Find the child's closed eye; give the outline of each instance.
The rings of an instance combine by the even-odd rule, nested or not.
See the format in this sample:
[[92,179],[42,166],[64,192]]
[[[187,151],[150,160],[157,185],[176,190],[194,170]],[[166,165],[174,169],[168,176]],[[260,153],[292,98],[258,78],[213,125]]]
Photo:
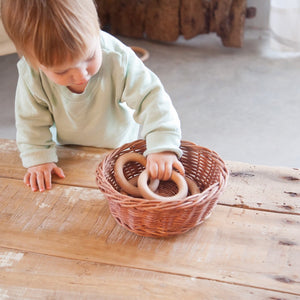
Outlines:
[[67,70],[59,72],[55,72],[56,75],[63,75],[67,73],[69,71]]
[[88,62],[93,60],[95,58],[96,54],[96,51],[92,56],[87,59],[86,61],[88,61]]

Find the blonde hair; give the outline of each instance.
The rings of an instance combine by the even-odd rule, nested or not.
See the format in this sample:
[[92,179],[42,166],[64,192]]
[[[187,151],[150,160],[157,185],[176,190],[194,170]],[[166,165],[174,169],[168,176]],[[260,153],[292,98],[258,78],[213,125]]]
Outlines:
[[1,14],[4,27],[12,41],[13,41],[19,54],[26,57],[32,65],[36,59],[41,64],[48,67],[62,64],[69,58],[76,60],[85,54],[91,40],[99,35],[100,27],[96,8],[93,0],[1,0]]

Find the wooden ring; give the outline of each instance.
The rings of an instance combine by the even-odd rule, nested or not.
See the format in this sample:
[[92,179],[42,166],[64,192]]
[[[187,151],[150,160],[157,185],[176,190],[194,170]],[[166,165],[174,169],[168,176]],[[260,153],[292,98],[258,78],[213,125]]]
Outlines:
[[199,194],[200,192],[200,190],[196,183],[191,179],[185,176],[185,179],[187,183],[188,187],[188,188],[190,195]]
[[148,178],[148,174],[147,170],[145,170],[139,175],[138,182],[138,186],[142,195],[145,199],[153,200],[168,201],[184,199],[187,196],[188,192],[188,188],[187,183],[184,177],[177,172],[173,170],[172,172],[171,179],[173,181],[177,184],[178,190],[177,194],[173,196],[167,197],[161,196],[157,194],[150,190],[149,186],[147,184]]
[[[127,180],[124,174],[123,169],[124,165],[128,162],[131,161],[135,161],[146,167],[146,158],[141,154],[133,152],[129,152],[122,155],[117,159],[115,163],[114,170],[115,179],[116,181],[123,191],[135,197],[141,197],[142,195],[140,191],[138,186],[135,186],[134,182],[132,183]],[[159,180],[157,179],[152,179],[154,180],[150,180],[150,184],[149,185],[151,189],[151,190],[155,191],[157,188],[159,184]]]
[[[150,189],[154,192],[156,191],[159,185],[160,181],[157,179],[153,179],[151,178],[148,184]],[[131,178],[127,181],[136,187],[138,187],[138,180],[139,176],[136,176]]]
[[[186,177],[184,177],[187,183],[189,194],[192,195],[199,194],[200,192],[200,190],[195,181],[185,176]],[[154,192],[156,191],[159,185],[159,180],[151,180],[149,184],[149,188]],[[128,182],[134,185],[135,186],[137,186],[137,184],[139,176],[136,176],[129,179]],[[121,190],[121,194],[127,195],[127,193],[125,191]]]
[[[157,179],[150,179],[149,186],[150,189],[154,192],[156,191],[159,185],[160,181]],[[136,187],[137,187],[138,180],[139,176],[137,176],[130,178],[128,181],[128,182]],[[120,193],[124,195],[128,195],[125,191],[121,189],[120,192]]]
[[129,47],[132,49],[143,62],[147,60],[149,57],[150,56],[148,51],[140,47],[134,46]]

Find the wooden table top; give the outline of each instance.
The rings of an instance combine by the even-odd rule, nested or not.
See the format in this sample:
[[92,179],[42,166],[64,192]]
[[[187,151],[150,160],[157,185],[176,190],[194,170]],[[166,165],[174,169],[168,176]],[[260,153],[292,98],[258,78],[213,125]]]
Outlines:
[[230,172],[229,182],[210,218],[199,226],[182,235],[169,238],[148,238],[137,236],[117,224],[110,214],[107,202],[96,186],[95,169],[108,150],[84,147],[58,147],[60,163],[67,177],[63,180],[55,178],[53,189],[42,193],[34,193],[22,182],[25,171],[21,164],[15,141],[1,139],[0,147],[0,299],[168,299],[287,299],[300,299],[300,169],[268,167],[235,162],[226,162]]

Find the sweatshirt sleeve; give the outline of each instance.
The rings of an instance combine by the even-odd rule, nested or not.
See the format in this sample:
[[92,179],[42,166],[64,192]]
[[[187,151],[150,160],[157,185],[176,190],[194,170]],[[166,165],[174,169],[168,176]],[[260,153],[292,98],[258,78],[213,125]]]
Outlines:
[[[57,162],[57,158],[55,144],[52,139],[52,135],[49,128],[53,125],[53,119],[46,102],[41,99],[36,95],[34,95],[24,77],[28,79],[29,73],[25,76],[20,69],[19,64],[19,78],[17,86],[15,104],[15,113],[17,133],[16,138],[23,165],[26,168],[37,165],[50,162]],[[32,82],[31,89],[36,84],[33,77],[29,77]]]
[[122,97],[122,101],[126,102],[128,106],[134,110],[133,118],[141,125],[141,136],[146,139],[147,149],[143,155],[165,151],[171,151],[176,153],[179,158],[182,154],[180,147],[181,134],[180,121],[176,111],[172,104],[171,99],[164,89],[158,77],[150,70],[142,62],[130,48],[128,47],[124,61],[125,69],[125,76],[124,89]]

